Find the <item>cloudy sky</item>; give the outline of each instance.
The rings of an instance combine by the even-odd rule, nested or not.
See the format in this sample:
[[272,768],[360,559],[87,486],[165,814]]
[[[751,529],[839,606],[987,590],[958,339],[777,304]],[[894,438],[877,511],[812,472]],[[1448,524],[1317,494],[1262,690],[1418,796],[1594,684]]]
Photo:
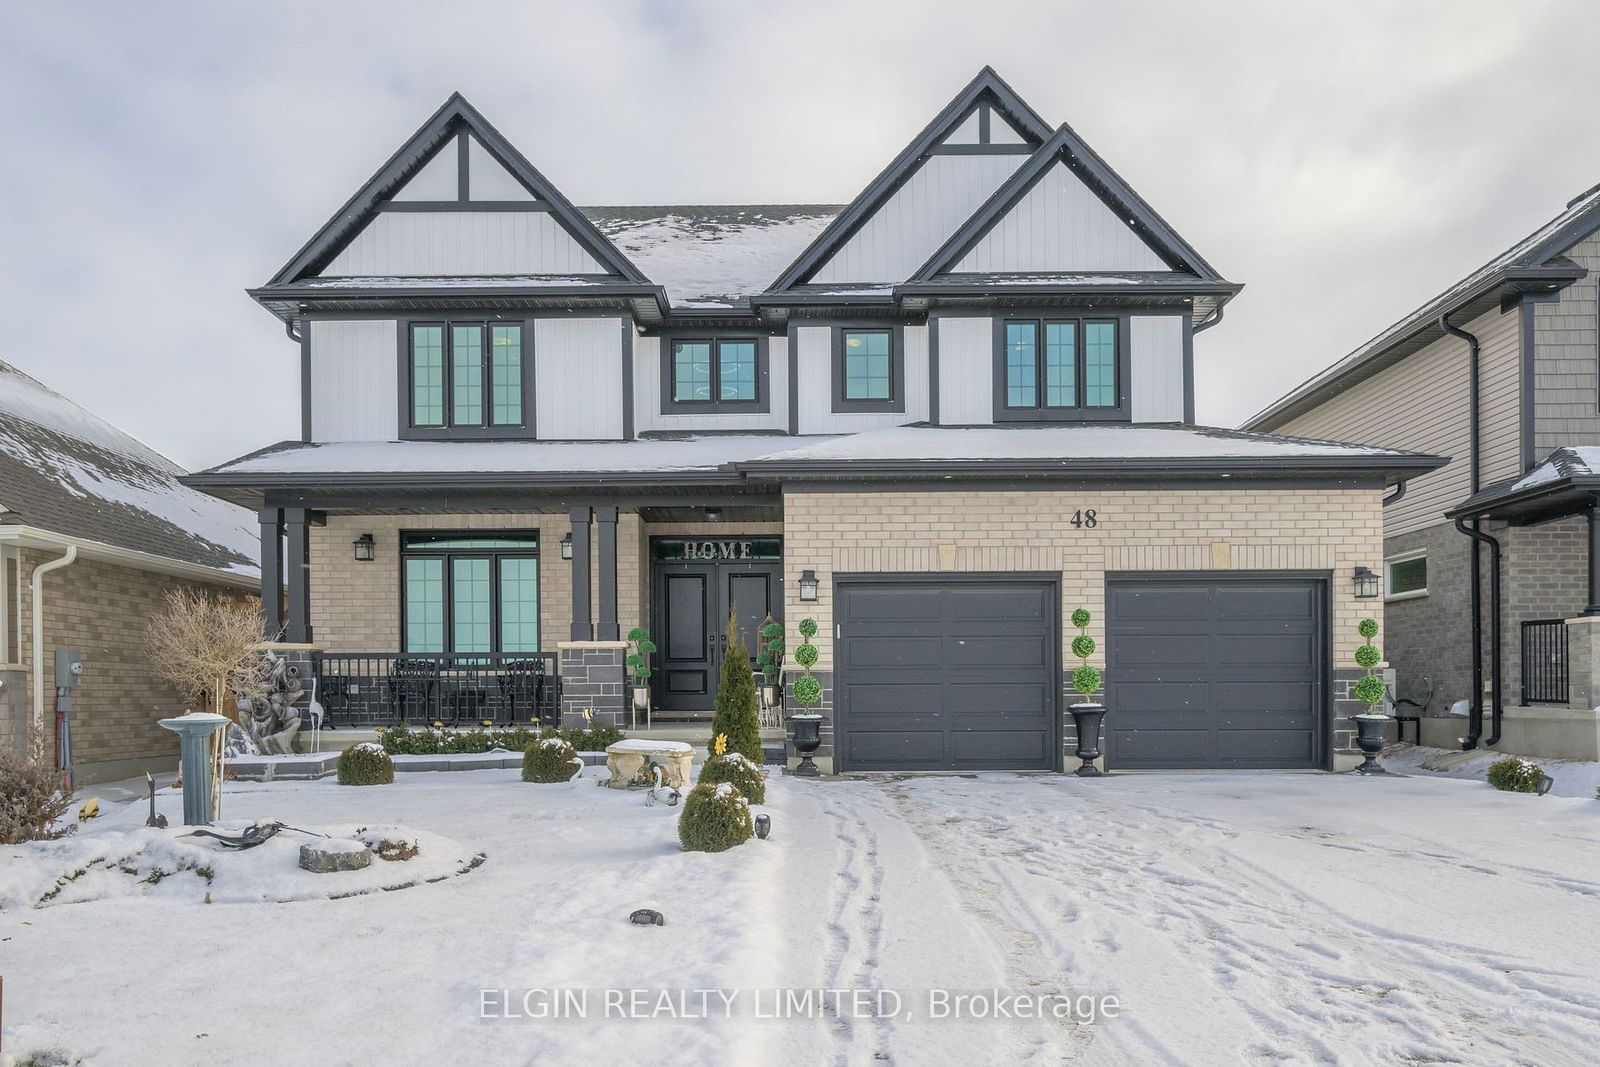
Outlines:
[[1197,346],[1200,421],[1231,426],[1560,211],[1567,200],[1600,180],[1600,104],[1592,75],[1600,12],[1597,3],[1143,2],[805,2],[367,3],[58,3],[0,0],[0,355],[193,469],[298,434],[298,351],[243,289],[265,281],[454,88],[462,91],[577,204],[847,202],[984,63],[992,63],[1049,122],[1071,124],[1226,276],[1248,287]]

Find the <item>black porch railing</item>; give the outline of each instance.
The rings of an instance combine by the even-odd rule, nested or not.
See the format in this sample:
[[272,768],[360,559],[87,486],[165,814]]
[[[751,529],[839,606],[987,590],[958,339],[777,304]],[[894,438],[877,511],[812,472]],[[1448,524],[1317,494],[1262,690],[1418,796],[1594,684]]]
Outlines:
[[534,718],[547,725],[560,724],[560,683],[555,652],[486,654],[346,653],[322,653],[317,669],[317,697],[329,726],[427,725],[437,721],[463,728],[489,722],[496,726],[528,725]]
[[1563,619],[1525,621],[1521,623],[1521,692],[1523,705],[1568,703],[1568,649],[1567,628]]

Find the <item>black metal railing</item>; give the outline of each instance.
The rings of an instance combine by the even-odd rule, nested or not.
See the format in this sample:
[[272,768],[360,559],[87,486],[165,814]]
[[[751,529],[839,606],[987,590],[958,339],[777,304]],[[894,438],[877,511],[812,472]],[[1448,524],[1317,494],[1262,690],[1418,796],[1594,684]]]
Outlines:
[[1523,704],[1564,704],[1568,702],[1568,649],[1567,628],[1563,619],[1525,621],[1521,623],[1521,683]]
[[496,726],[528,725],[534,719],[551,726],[560,723],[560,683],[555,652],[486,654],[346,653],[322,653],[317,668],[317,698],[324,710],[325,722],[331,726],[426,725],[437,721],[463,728],[489,722]]

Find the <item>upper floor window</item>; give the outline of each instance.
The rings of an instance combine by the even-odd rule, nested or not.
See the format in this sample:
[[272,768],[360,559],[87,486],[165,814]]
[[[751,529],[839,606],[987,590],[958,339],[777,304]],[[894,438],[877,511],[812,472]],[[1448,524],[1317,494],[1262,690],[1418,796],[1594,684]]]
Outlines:
[[469,322],[411,323],[409,336],[410,425],[414,429],[474,429],[486,431],[521,428],[525,425],[523,342],[522,323]]
[[1123,404],[1123,364],[1117,319],[1032,319],[1000,322],[996,372],[996,419],[1001,420],[1035,420],[1121,417]]
[[664,413],[768,412],[770,402],[765,385],[766,344],[764,338],[742,337],[671,338],[662,342],[662,409]]
[[834,411],[904,411],[904,368],[901,336],[898,328],[869,328],[837,327],[834,331]]

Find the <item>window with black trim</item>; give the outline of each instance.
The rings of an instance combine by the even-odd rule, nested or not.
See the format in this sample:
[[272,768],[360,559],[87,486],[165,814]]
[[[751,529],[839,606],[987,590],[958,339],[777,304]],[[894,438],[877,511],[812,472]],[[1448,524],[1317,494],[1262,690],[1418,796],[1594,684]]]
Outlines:
[[525,381],[523,324],[486,321],[455,322],[411,322],[409,332],[410,427],[418,430],[474,429],[488,431],[520,429],[526,425]]
[[760,401],[759,344],[755,338],[677,339],[669,341],[669,363],[670,399],[673,404],[754,404]]
[[899,328],[863,327],[844,326],[833,329],[833,408],[835,412],[858,411],[888,411],[901,412],[905,411],[903,342]]
[[1095,318],[1041,318],[1037,319],[1007,319],[999,324],[996,375],[996,419],[1115,418],[1122,414],[1124,363],[1118,319]]
[[1387,600],[1401,600],[1428,595],[1428,563],[1426,550],[1417,550],[1386,558],[1384,572],[1384,593]]
[[403,647],[409,653],[510,653],[539,651],[539,612],[538,533],[534,531],[502,533],[454,532],[405,533],[401,540]]

